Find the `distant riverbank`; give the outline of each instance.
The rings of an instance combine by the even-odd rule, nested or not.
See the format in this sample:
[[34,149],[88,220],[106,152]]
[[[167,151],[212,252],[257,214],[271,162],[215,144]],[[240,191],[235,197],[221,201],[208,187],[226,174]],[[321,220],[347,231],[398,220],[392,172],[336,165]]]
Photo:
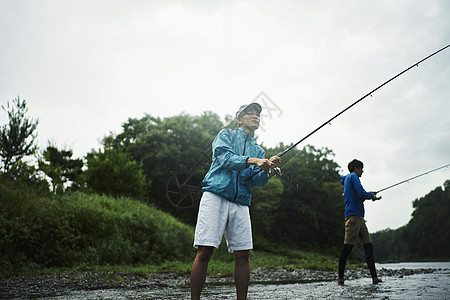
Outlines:
[[[155,299],[164,299],[157,293],[162,291],[167,299],[175,299],[182,294],[181,299],[185,298],[189,291],[189,274],[163,273],[154,273],[147,277],[134,274],[124,274],[107,271],[82,271],[75,273],[63,273],[55,275],[23,276],[0,280],[0,298],[36,298],[59,299],[77,299],[86,298],[108,294],[110,297],[120,299],[122,295],[141,291],[141,295],[151,296]],[[252,270],[251,279],[251,286],[259,285],[263,286],[276,285],[285,286],[306,283],[331,282],[335,283],[337,276],[335,271],[303,269],[288,270],[284,269],[260,269]],[[402,265],[380,264],[378,268],[379,276],[383,278],[403,278],[408,276],[430,274],[443,270],[442,268],[436,268],[439,264],[430,265],[424,264],[419,264],[411,268]],[[221,286],[229,286],[225,289],[232,293],[234,289],[232,276],[208,276],[205,291],[212,291]],[[359,279],[369,278],[368,269],[359,268],[346,271],[346,282],[351,283]],[[443,268],[450,271],[450,263],[444,263]],[[135,296],[127,296],[126,299],[146,299]],[[389,280],[382,284],[389,285]]]

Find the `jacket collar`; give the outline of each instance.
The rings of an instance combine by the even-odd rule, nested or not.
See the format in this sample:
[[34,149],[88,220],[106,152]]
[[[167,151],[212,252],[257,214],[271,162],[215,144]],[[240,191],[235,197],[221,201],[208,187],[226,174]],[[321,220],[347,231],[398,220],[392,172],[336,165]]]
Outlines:
[[253,139],[254,138],[254,134],[250,134],[247,132],[241,127],[239,127],[238,130],[239,134],[245,137],[247,137],[248,134],[249,138]]

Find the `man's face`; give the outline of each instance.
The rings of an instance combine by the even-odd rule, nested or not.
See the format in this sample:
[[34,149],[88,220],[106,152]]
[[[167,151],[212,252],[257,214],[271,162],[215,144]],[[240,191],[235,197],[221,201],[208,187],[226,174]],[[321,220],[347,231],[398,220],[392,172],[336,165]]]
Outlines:
[[363,168],[361,168],[355,167],[354,169],[354,173],[358,175],[358,177],[361,177],[363,173]]
[[255,110],[251,110],[244,112],[244,113],[239,119],[238,117],[238,122],[243,129],[252,133],[257,129],[258,129],[260,122],[260,113]]

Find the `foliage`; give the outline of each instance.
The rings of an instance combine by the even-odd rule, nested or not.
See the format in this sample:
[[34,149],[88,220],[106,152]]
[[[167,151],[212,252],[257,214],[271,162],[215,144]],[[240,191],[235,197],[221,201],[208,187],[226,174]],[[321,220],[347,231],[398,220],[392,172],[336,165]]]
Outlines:
[[3,105],[2,108],[8,115],[9,119],[9,123],[1,126],[0,129],[0,154],[3,165],[3,170],[6,174],[16,162],[17,164],[23,157],[34,154],[36,150],[35,142],[36,136],[35,131],[38,124],[38,120],[29,119],[26,115],[28,111],[25,99],[21,101],[19,97],[12,101],[11,105],[8,101],[6,109]]
[[117,197],[125,196],[139,198],[145,197],[146,192],[147,182],[146,177],[140,167],[128,154],[118,150],[107,148],[105,150],[93,151],[86,156],[88,169],[85,173],[87,188],[93,192]]
[[339,182],[338,164],[332,160],[334,153],[327,148],[317,149],[312,146],[307,146],[301,150],[293,149],[291,157],[283,168],[282,180],[284,189],[278,210],[273,212],[276,220],[272,229],[271,238],[279,242],[286,243],[301,249],[314,248],[329,248],[341,245],[343,238],[343,205],[342,188]]
[[73,188],[80,185],[78,180],[82,173],[83,161],[80,159],[72,159],[73,152],[70,150],[58,150],[55,146],[49,145],[42,153],[43,158],[39,159],[38,165],[40,170],[44,172],[51,179],[52,189],[54,193],[58,190],[62,192],[64,191],[64,184],[69,181],[73,183]]
[[278,245],[273,245],[272,251],[256,251],[252,257],[252,264],[254,268],[260,267],[263,268],[284,268],[289,270],[300,269],[312,269],[333,270],[337,270],[337,261],[334,256],[322,254],[315,252],[311,252],[292,249],[281,247]]
[[253,234],[259,236],[269,236],[273,227],[275,224],[275,214],[273,213],[279,209],[282,194],[284,187],[281,178],[276,176],[269,179],[269,182],[263,187],[254,187],[252,192],[253,200],[250,209],[252,220],[252,226]]
[[0,184],[1,191],[0,232],[3,237],[0,241],[0,263],[3,272],[33,266],[41,267],[64,266],[71,266],[83,264],[95,265],[116,264],[158,264],[166,260],[181,260],[191,257],[193,230],[170,216],[137,201],[126,198],[116,199],[104,196],[90,195],[77,192],[60,196],[39,197],[34,193],[18,189],[12,189]]
[[[49,187],[48,183],[45,179],[41,177],[38,170],[33,166],[31,166],[24,162],[18,161],[11,166],[8,173],[0,174],[0,183],[4,185],[9,186],[12,190],[15,187],[25,190],[31,190],[36,193],[41,195],[45,195],[49,192]],[[14,199],[14,201],[18,201],[21,199]]]
[[414,211],[412,214],[412,218],[408,224],[405,236],[405,240],[409,247],[412,258],[450,258],[450,180],[444,183],[445,191],[439,186],[424,197],[413,202]]
[[376,259],[380,261],[419,260],[446,260],[450,259],[450,220],[448,216],[450,215],[450,179],[444,183],[444,189],[438,187],[420,199],[416,199],[413,203],[414,210],[411,219],[408,224],[396,230],[387,230],[375,233],[372,236],[374,243],[374,254]]
[[372,239],[374,248],[374,256],[376,261],[383,262],[391,262],[409,260],[408,256],[409,251],[408,247],[403,238],[405,231],[406,225],[395,230],[387,229],[371,234]]

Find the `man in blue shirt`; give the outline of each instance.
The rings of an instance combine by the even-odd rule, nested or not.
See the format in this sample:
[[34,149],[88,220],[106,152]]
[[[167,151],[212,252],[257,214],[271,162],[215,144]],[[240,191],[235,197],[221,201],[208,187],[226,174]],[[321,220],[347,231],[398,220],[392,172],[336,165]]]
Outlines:
[[381,280],[377,276],[373,254],[373,248],[370,236],[364,220],[364,201],[367,199],[378,200],[382,197],[376,197],[376,192],[366,192],[362,186],[359,178],[362,176],[363,170],[363,163],[360,161],[355,159],[348,164],[348,168],[351,174],[345,176],[341,176],[341,182],[344,187],[345,213],[345,230],[344,247],[339,258],[338,284],[344,284],[344,272],[347,259],[358,239],[362,241],[365,252],[366,261],[374,284],[381,282]]
[[[229,252],[234,252],[235,258],[235,280],[237,299],[246,299],[249,284],[250,272],[249,250],[253,248],[249,207],[251,203],[252,186],[262,186],[267,183],[269,170],[277,166],[281,160],[277,155],[265,160],[265,152],[253,139],[255,130],[259,128],[261,107],[257,102],[241,106],[236,115],[236,119],[239,126],[238,130],[222,129],[213,141],[212,146],[213,153],[211,166],[202,183],[202,198],[200,204],[195,232],[194,246],[198,251],[192,267],[191,276],[191,299],[199,299],[205,282],[208,264],[214,249],[219,247],[223,234],[225,236]],[[265,170],[258,173],[260,169]],[[251,177],[251,181],[246,179]]]

